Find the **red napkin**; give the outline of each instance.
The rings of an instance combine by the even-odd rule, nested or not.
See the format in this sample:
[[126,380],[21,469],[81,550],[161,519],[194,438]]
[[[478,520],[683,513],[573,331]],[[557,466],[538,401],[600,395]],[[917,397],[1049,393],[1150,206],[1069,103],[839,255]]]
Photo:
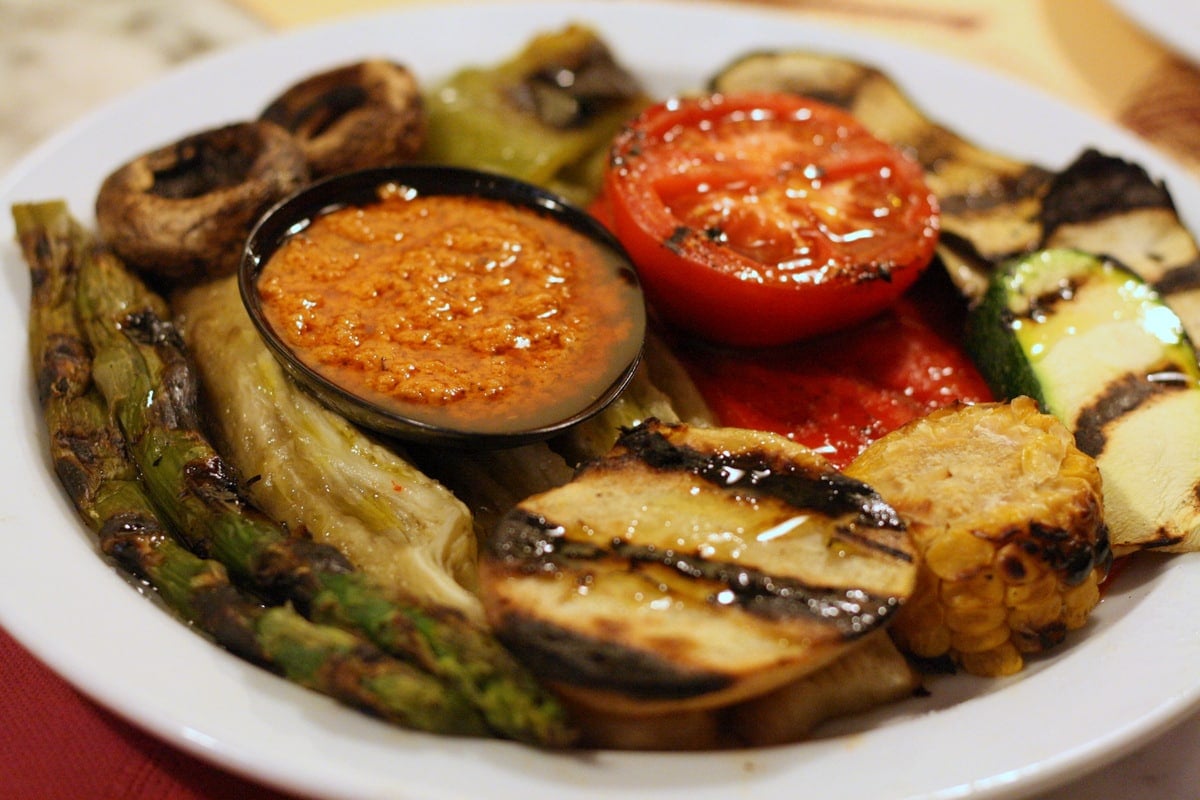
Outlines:
[[0,797],[9,800],[224,800],[231,798],[253,798],[257,800],[296,800],[211,766],[147,734],[88,700],[38,661],[0,628]]

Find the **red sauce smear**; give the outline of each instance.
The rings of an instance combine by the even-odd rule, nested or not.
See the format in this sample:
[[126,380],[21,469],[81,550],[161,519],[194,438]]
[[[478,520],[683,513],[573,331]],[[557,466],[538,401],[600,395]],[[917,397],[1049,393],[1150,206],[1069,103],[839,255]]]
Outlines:
[[923,279],[890,310],[851,329],[780,348],[750,350],[720,348],[692,342],[676,342],[673,347],[721,424],[778,432],[821,453],[839,468],[847,466],[866,446],[887,433],[940,407],[959,402],[986,402],[994,396],[959,344],[964,307],[961,300],[941,274]]

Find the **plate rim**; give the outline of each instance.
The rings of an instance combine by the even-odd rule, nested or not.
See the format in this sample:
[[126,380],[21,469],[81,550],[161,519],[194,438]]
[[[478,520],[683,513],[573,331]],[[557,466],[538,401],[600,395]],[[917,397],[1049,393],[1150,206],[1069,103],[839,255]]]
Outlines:
[[[47,640],[35,629],[37,620],[13,610],[21,603],[0,580],[0,620],[16,640],[93,699],[142,728],[184,750],[251,779],[290,791],[324,796],[381,797],[395,786],[361,781],[352,786],[311,767],[302,770],[304,785],[296,785],[297,777],[277,768],[263,772],[258,757],[249,757],[188,723],[177,706],[146,710],[133,690],[114,690],[110,681],[81,670],[76,650]],[[14,194],[43,164],[115,114],[144,104],[174,87],[254,57],[265,49],[283,51],[371,25],[394,24],[421,16],[436,17],[474,4],[458,3],[437,8],[432,5],[366,14],[252,40],[205,56],[101,107],[34,148],[0,181],[0,199],[7,203],[22,199]],[[1164,729],[1200,705],[1200,682],[1189,693],[1165,700],[1149,713],[1132,715],[1123,729],[1092,739],[1090,753],[1078,749],[1002,774],[990,775],[984,783],[957,783],[932,792],[920,790],[911,797],[951,797],[994,798],[1045,789],[1126,753],[1151,732]],[[1109,138],[1127,144],[1152,171],[1183,181],[1191,200],[1186,209],[1190,215],[1200,211],[1200,191],[1182,168],[1125,133],[1048,94],[987,69],[868,34],[856,33],[774,9],[736,7],[720,3],[706,3],[703,7],[689,6],[690,15],[719,20],[732,16],[786,22],[786,27],[831,34],[834,41],[853,40],[865,48],[869,43],[886,43],[883,51],[957,68],[972,76],[987,76],[987,81],[1019,88],[1019,94],[1037,96],[1109,130]],[[264,690],[295,702],[298,719],[314,718],[341,729],[342,723],[358,735],[375,736],[419,751],[424,749],[414,733],[377,730],[381,723],[363,719],[348,723],[340,717],[347,712],[290,685],[275,686],[278,680],[205,643],[204,667],[247,688],[240,699],[253,704],[255,692],[264,691],[262,677],[274,683]],[[535,1],[514,3],[494,2],[476,4],[485,16],[502,11],[545,14],[549,8],[564,16],[616,18],[623,15],[680,14],[685,4],[668,0],[646,3],[593,1],[577,3]],[[141,611],[131,611],[163,637],[163,642],[190,650],[195,636],[166,613],[158,613],[157,620]],[[19,359],[25,378],[16,395],[29,424],[40,425],[30,384],[28,358]],[[34,479],[36,486],[58,491],[40,447],[41,439],[31,443],[26,435],[24,452],[42,465],[46,474]],[[0,506],[6,513],[0,525],[8,529],[37,523],[13,511],[11,491],[0,492]],[[509,743],[487,743],[483,748],[518,762],[530,762],[531,753]],[[117,604],[121,610],[146,607],[145,599],[114,583],[107,587],[125,593]],[[660,757],[652,754],[601,755],[598,762],[606,764],[616,760],[640,763]],[[717,760],[734,761],[727,768],[729,775],[742,774],[742,759],[756,760],[756,755],[736,753]],[[442,786],[421,786],[421,797],[451,797]],[[463,742],[438,740],[439,748],[465,756]],[[56,503],[70,519],[73,514],[59,491]],[[1169,576],[1182,568],[1169,565],[1163,569]],[[5,221],[0,230],[11,233],[11,225]],[[160,677],[151,684],[158,691]],[[954,122],[948,113],[938,116]],[[81,539],[80,531],[67,531]],[[12,365],[11,356],[1,363]],[[8,251],[0,251],[8,262]]]

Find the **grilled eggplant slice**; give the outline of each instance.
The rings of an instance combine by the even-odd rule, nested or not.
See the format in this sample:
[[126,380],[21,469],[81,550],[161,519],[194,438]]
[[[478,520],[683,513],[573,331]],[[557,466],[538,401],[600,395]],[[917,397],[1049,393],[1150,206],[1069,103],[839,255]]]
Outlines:
[[1182,223],[1167,188],[1136,164],[1089,149],[1058,173],[977,146],[927,117],[886,74],[875,68],[835,56],[800,51],[753,53],[735,61],[712,78],[711,87],[723,91],[755,89],[792,92],[817,97],[851,111],[877,136],[909,151],[924,167],[928,184],[940,200],[942,233],[938,254],[959,289],[973,302],[986,292],[990,273],[1008,259],[1038,249],[1069,247],[1117,258],[1154,287],[1181,318],[1194,343],[1200,341],[1200,253],[1195,238]]
[[916,572],[913,546],[901,519],[871,488],[838,472],[819,455],[778,435],[738,429],[694,427],[651,420],[625,432],[609,455],[587,465],[566,485],[526,499],[505,516],[485,545],[480,567],[481,591],[487,617],[497,633],[538,674],[572,700],[620,714],[655,714],[716,707],[769,691],[826,665],[865,635],[884,626],[913,590]]
[[995,275],[989,292],[968,320],[967,346],[994,390],[1004,396],[1030,395],[1071,429],[1080,448],[1096,459],[1102,476],[1105,512],[1115,553],[1141,548],[1185,551],[1200,548],[1200,373],[1194,349],[1180,321],[1149,286],[1126,267],[1114,261],[1071,249],[1041,251],[1009,263]]

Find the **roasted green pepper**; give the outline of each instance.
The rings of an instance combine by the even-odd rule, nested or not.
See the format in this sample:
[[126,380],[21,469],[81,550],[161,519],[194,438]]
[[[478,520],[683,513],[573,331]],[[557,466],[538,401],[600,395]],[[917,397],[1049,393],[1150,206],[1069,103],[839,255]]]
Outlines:
[[421,160],[477,168],[507,174],[551,189],[581,203],[590,200],[598,186],[608,144],[622,124],[650,102],[636,78],[621,65],[593,30],[573,24],[560,31],[537,34],[513,57],[495,66],[463,68],[427,93],[428,133]]

